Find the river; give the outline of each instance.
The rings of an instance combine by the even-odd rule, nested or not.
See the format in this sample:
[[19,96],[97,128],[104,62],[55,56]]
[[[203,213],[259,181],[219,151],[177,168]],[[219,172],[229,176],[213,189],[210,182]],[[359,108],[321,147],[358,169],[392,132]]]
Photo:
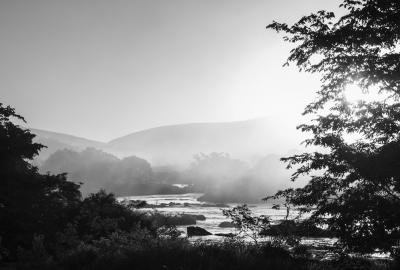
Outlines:
[[[168,204],[172,202],[175,205],[171,207],[167,206],[165,207],[155,208],[160,212],[182,214],[204,215],[207,219],[203,221],[196,220],[196,225],[189,225],[192,226],[197,226],[205,229],[213,234],[222,233],[235,233],[235,229],[231,228],[220,228],[218,225],[222,222],[226,221],[230,222],[231,220],[222,215],[222,208],[218,207],[202,207],[203,202],[199,202],[197,199],[204,194],[198,193],[192,193],[190,194],[164,195],[130,196],[128,197],[119,197],[118,201],[129,200],[143,200],[150,204],[155,205]],[[266,215],[270,217],[272,221],[277,220],[283,220],[286,215],[286,209],[283,208],[279,210],[272,209],[273,203],[262,202],[260,199],[260,203],[254,203],[248,204],[248,208],[252,211],[254,215]],[[327,238],[303,238],[301,241],[302,244],[310,244],[314,246],[333,246],[337,239]],[[190,241],[221,241],[224,237],[213,235],[205,236],[192,237]],[[375,253],[371,255],[376,258],[387,258],[388,254]],[[186,228],[189,226],[176,226],[181,232],[184,237],[186,234]],[[234,207],[240,204],[236,203],[228,203],[228,207]],[[291,217],[295,216],[297,212],[293,210]],[[150,208],[144,208],[145,211],[154,211]],[[190,204],[186,207],[184,203]]]
[[[132,200],[143,200],[150,204],[157,205],[173,203],[176,204],[170,208],[169,206],[157,208],[157,211],[168,213],[176,213],[200,215],[204,215],[207,219],[203,221],[196,220],[196,226],[201,227],[214,234],[219,233],[235,233],[235,229],[231,228],[220,228],[219,223],[226,221],[230,222],[231,220],[223,215],[221,210],[225,208],[215,207],[202,207],[203,202],[199,202],[197,199],[203,194],[199,193],[192,193],[190,194],[166,195],[131,196],[129,197],[119,197],[120,202],[125,199]],[[278,210],[272,209],[273,204],[260,201],[260,203],[254,204],[255,203],[248,204],[248,208],[253,212],[253,214],[258,216],[263,215],[267,215],[273,220],[280,220],[284,219],[286,215],[286,209]],[[213,236],[208,236],[196,237],[193,239],[210,240],[221,240],[220,236],[211,235]],[[327,238],[317,238],[313,241],[321,242],[321,244],[333,244],[334,240]],[[180,231],[185,235],[187,226],[177,226]],[[236,203],[230,203],[228,207],[234,207],[240,204]],[[188,203],[190,206],[184,206],[184,203]],[[152,211],[148,207],[146,211]],[[293,216],[297,213],[293,212]]]

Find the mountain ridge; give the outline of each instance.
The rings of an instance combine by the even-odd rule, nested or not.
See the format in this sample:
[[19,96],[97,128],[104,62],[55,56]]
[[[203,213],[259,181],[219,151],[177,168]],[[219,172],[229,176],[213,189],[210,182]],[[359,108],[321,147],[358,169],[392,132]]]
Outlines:
[[57,137],[62,140],[59,141],[62,142],[72,142],[77,141],[75,142],[83,141],[87,141],[87,144],[94,143],[92,144],[97,144],[101,145],[102,144],[107,144],[102,142],[101,142],[81,137],[73,135],[57,132],[44,130],[42,129],[38,129],[30,127],[24,127],[22,128],[27,129],[37,136],[45,138],[52,138]]
[[259,117],[253,119],[243,120],[227,122],[202,122],[198,123],[192,122],[193,123],[176,124],[166,125],[150,128],[136,131],[128,134],[111,140],[106,143],[107,144],[108,144],[114,141],[130,136],[130,135],[140,133],[158,129],[181,126],[202,125],[224,124],[228,124],[239,123],[248,121],[252,121],[266,118],[268,117]]
[[135,155],[145,159],[152,163],[187,163],[191,161],[194,154],[216,152],[225,152],[236,158],[247,160],[254,155],[265,155],[275,153],[285,153],[290,150],[297,148],[306,137],[293,126],[293,117],[282,115],[264,117],[248,120],[228,122],[194,123],[160,126],[131,133],[104,143],[76,136],[32,128],[28,128],[37,136],[36,141],[50,140],[61,143],[54,148],[62,149],[67,144],[71,145],[70,149],[77,150],[82,150],[87,147],[94,147],[120,157]]

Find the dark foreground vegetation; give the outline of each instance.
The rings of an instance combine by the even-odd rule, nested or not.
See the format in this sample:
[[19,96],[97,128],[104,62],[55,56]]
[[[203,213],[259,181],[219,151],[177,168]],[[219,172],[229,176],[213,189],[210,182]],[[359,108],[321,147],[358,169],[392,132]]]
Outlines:
[[[17,269],[345,269],[395,269],[396,261],[376,261],[359,258],[350,258],[343,253],[326,262],[312,257],[309,247],[300,245],[298,239],[277,227],[272,227],[267,217],[252,217],[246,206],[224,211],[225,215],[231,217],[232,221],[239,231],[252,238],[253,242],[246,242],[239,236],[228,237],[221,241],[212,243],[200,242],[194,243],[183,237],[174,225],[175,219],[170,219],[156,211],[139,211],[145,202],[137,201],[118,202],[114,194],[101,190],[82,199],[79,189],[79,184],[67,181],[66,174],[54,175],[42,175],[29,162],[42,146],[32,143],[33,135],[13,124],[8,118],[13,117],[24,119],[15,113],[12,108],[0,106],[1,136],[2,148],[0,159],[2,166],[0,188],[0,268]],[[265,227],[274,230],[275,234],[272,241],[262,243],[257,240]],[[182,218],[202,219],[201,216],[186,217]]]
[[300,249],[290,252],[283,248],[274,246],[270,244],[248,244],[236,241],[225,241],[217,243],[209,243],[201,242],[191,243],[186,239],[176,238],[161,234],[155,237],[143,229],[136,229],[130,232],[116,232],[111,234],[106,238],[86,244],[81,241],[71,241],[67,244],[59,243],[55,246],[55,250],[50,255],[43,243],[43,238],[35,237],[32,250],[19,252],[19,262],[6,264],[7,266],[19,269],[372,269],[397,269],[394,261],[382,260],[372,260],[360,257],[352,258],[338,255],[336,259],[325,261],[311,259],[305,248]]
[[[292,35],[285,40],[302,43],[291,52],[289,59],[307,72],[323,72],[323,85],[316,101],[306,108],[305,113],[316,113],[329,102],[333,103],[330,114],[317,117],[315,125],[301,125],[302,130],[313,132],[314,137],[305,144],[328,148],[329,154],[307,153],[283,159],[291,166],[301,164],[293,179],[320,169],[324,174],[313,176],[305,188],[284,190],[268,198],[286,198],[285,208],[300,207],[300,214],[308,213],[307,219],[292,221],[287,218],[281,224],[272,224],[268,216],[254,217],[245,205],[223,210],[224,215],[231,218],[239,233],[220,242],[210,243],[203,242],[191,243],[159,212],[139,212],[143,202],[133,201],[123,204],[119,203],[114,195],[103,190],[82,198],[79,188],[81,184],[68,181],[66,174],[41,174],[30,162],[43,146],[32,142],[34,135],[13,124],[9,118],[14,117],[25,120],[11,108],[0,106],[0,267],[10,269],[399,269],[400,209],[400,105],[399,101],[400,85],[400,2],[392,0],[344,0],[344,6],[349,13],[333,23],[334,13],[322,11],[303,18],[292,27],[275,22],[267,27]],[[358,84],[365,93],[374,85],[381,94],[388,94],[387,100],[380,102],[349,102],[343,95],[348,84]],[[342,243],[330,251],[327,247],[322,255],[316,248],[301,245],[300,236],[310,233],[333,235]],[[374,260],[359,256],[374,252],[390,252],[391,260]],[[343,136],[349,133],[358,133],[363,139],[352,143],[347,142]],[[324,58],[313,65],[309,58],[316,54]],[[208,162],[212,156],[199,156],[199,163]],[[259,241],[262,234],[270,235],[270,242]],[[244,242],[240,235],[246,236],[251,242]],[[216,158],[225,159],[229,157],[217,154]],[[239,182],[246,186],[245,180]]]

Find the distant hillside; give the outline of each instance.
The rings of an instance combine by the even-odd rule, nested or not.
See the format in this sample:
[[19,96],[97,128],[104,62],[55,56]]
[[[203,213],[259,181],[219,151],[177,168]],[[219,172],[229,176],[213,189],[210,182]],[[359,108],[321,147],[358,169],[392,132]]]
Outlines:
[[107,147],[112,150],[114,154],[121,155],[133,154],[146,159],[151,162],[160,157],[164,157],[171,162],[186,163],[191,161],[193,154],[199,153],[222,152],[227,152],[233,157],[248,160],[254,155],[264,156],[273,153],[286,153],[291,150],[300,147],[300,143],[308,137],[296,129],[292,118],[284,116],[275,116],[251,120],[226,123],[202,123],[175,125],[154,128],[134,133],[111,141],[107,143]]
[[65,134],[61,133],[47,131],[33,128],[30,128],[30,127],[26,129],[28,129],[34,134],[38,137],[42,138],[53,139],[58,141],[62,143],[68,144],[77,147],[101,147],[105,145],[104,143],[91,140],[75,136]]
[[34,142],[40,143],[48,147],[47,148],[43,148],[39,154],[39,159],[44,160],[48,158],[48,156],[58,150],[68,148],[66,149],[78,150],[76,151],[82,150],[88,147],[93,147],[99,149],[103,149],[105,145],[104,143],[91,140],[61,133],[53,132],[32,128],[27,127],[31,132],[36,135]]
[[[292,186],[304,185],[304,178],[294,184],[289,179],[294,170],[285,170],[286,164],[279,161],[280,157],[304,152],[295,149],[301,148],[300,143],[310,136],[296,130],[293,118],[282,116],[276,116],[251,120],[226,123],[205,123],[174,125],[154,128],[133,133],[106,143],[103,143],[69,135],[30,128],[31,132],[38,136],[33,140],[49,147],[40,151],[39,160],[33,162],[39,166],[41,171],[54,173],[69,172],[69,180],[84,182],[81,191],[85,194],[96,191],[100,188],[106,188],[118,194],[148,194],[145,192],[162,192],[135,185],[151,178],[165,183],[191,183],[201,176],[204,172],[197,174],[185,169],[194,161],[193,155],[201,153],[222,152],[229,153],[233,160],[239,160],[247,162],[249,166],[241,172],[240,177],[230,175],[234,171],[231,167],[221,176],[208,176],[204,179],[214,179],[212,189],[207,183],[203,200],[210,201],[239,202],[255,202],[264,196],[274,194],[278,189],[282,189]],[[136,182],[122,181],[128,168],[135,170],[134,166],[129,165],[125,168],[119,167],[119,163],[132,159],[117,159],[133,155],[152,164],[152,168],[159,168],[154,172],[150,169],[141,180]],[[173,171],[168,174],[164,171],[157,171],[165,165],[175,165],[170,168],[177,168],[177,164],[181,166],[183,170]],[[76,151],[61,151],[47,159],[52,153],[65,148]],[[199,183],[195,187],[197,192],[205,188]],[[82,151],[88,147],[92,147],[103,151],[89,149]],[[142,168],[139,175],[143,177]],[[110,162],[104,162],[104,158]]]
[[146,159],[154,165],[162,165],[156,163],[173,163],[188,164],[193,161],[192,156],[199,153],[224,152],[229,153],[232,157],[246,161],[250,161],[254,158],[272,154],[284,154],[293,149],[301,148],[300,143],[309,136],[295,129],[296,121],[287,116],[273,116],[251,120],[223,123],[196,123],[158,127],[133,133],[106,143],[99,142],[65,134],[29,128],[36,136],[35,141],[49,147],[41,151],[39,158],[44,161],[51,153],[64,148],[80,151],[88,147],[93,147],[120,157],[134,155]]

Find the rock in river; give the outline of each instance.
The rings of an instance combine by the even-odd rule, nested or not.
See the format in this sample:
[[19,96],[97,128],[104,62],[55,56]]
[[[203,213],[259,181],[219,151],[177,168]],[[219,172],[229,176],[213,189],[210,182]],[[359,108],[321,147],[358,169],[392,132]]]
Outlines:
[[200,227],[190,226],[188,227],[187,228],[187,233],[188,237],[195,236],[204,236],[211,235],[213,234],[204,229]]
[[176,216],[166,216],[166,221],[170,223],[178,226],[179,225],[195,225],[197,220],[189,215],[178,215]]
[[235,235],[236,234],[228,233],[219,233],[215,234],[216,236],[229,237],[234,237]]
[[219,227],[224,228],[231,228],[238,227],[236,226],[230,222],[221,222],[219,225]]
[[181,214],[182,216],[190,218],[197,220],[203,221],[207,219],[206,218],[204,215],[200,215],[186,214]]

